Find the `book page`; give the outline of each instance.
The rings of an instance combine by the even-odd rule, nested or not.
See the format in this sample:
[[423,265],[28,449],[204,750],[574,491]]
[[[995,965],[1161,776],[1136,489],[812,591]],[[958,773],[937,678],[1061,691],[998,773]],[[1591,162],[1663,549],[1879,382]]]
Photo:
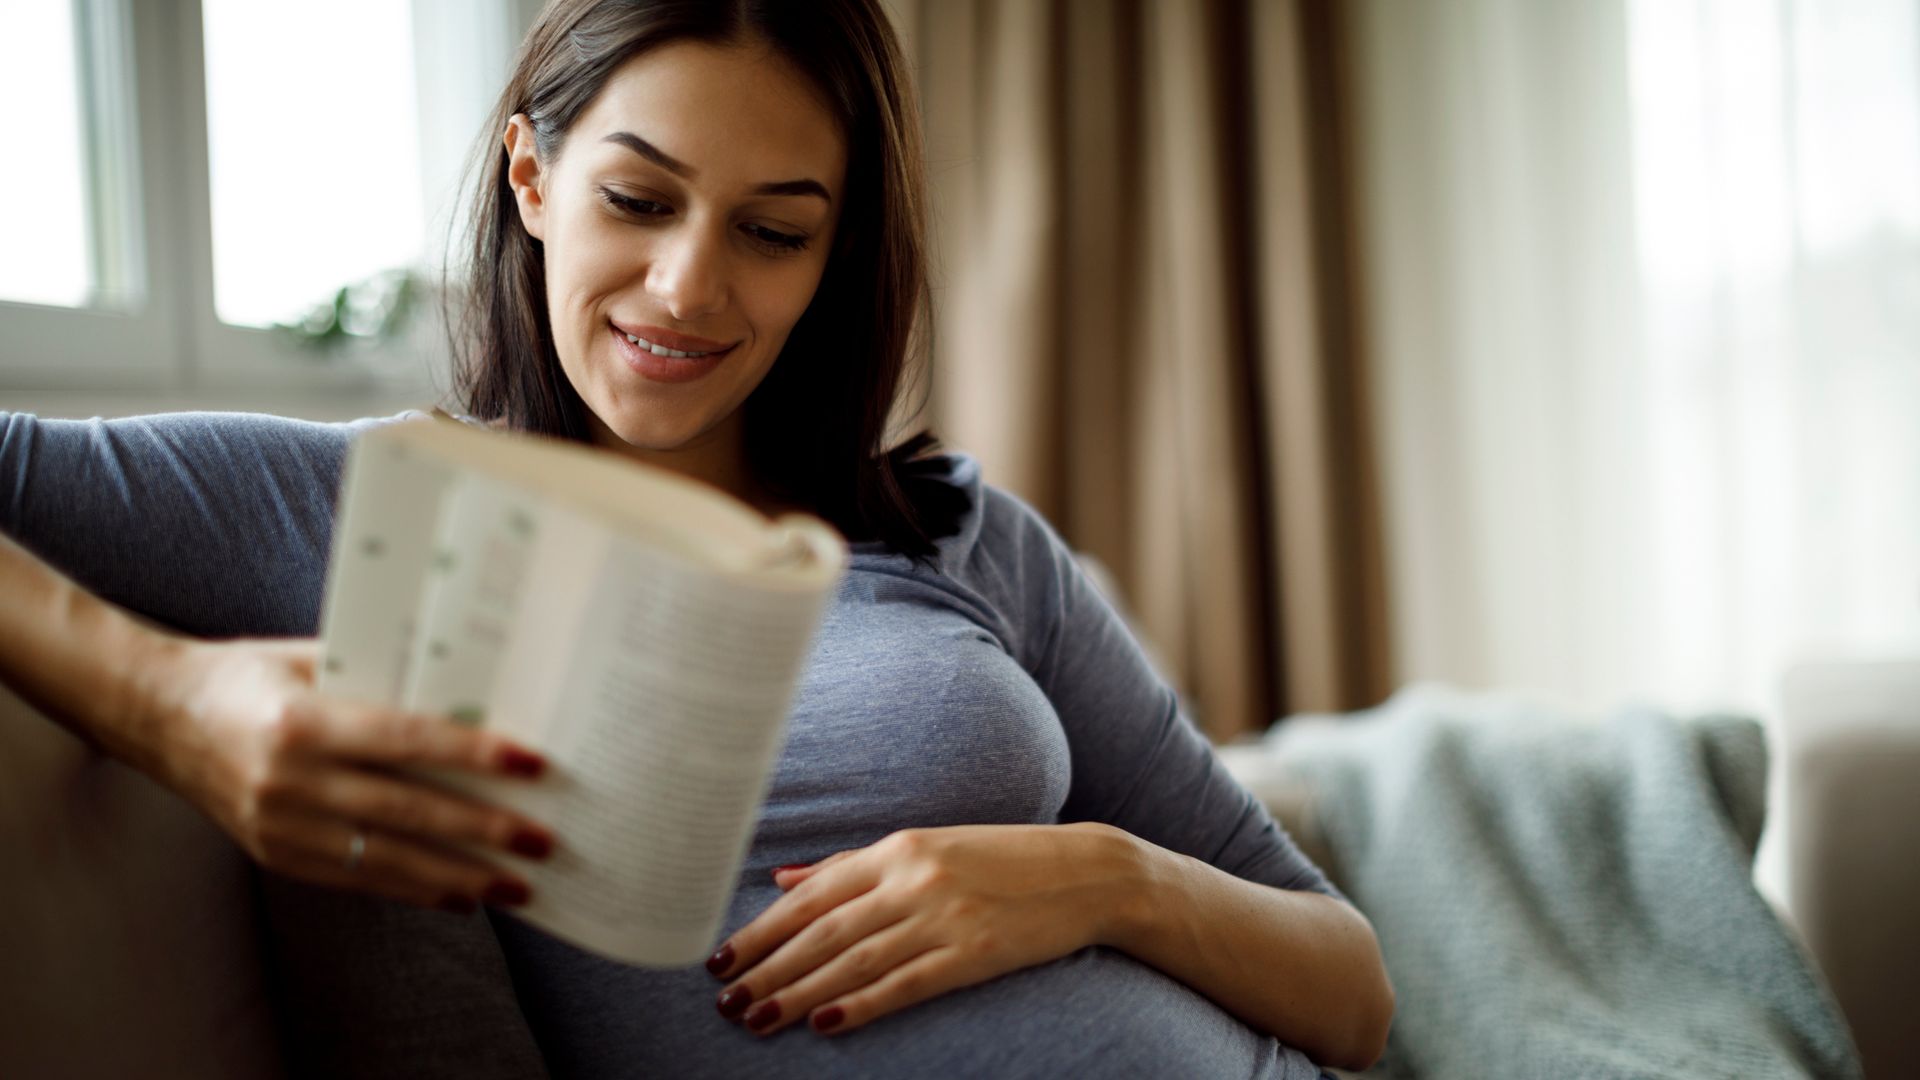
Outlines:
[[634,963],[675,966],[699,962],[712,948],[784,739],[786,717],[827,591],[773,593],[694,573],[653,551],[615,540],[572,640],[568,674],[546,723],[542,749],[554,759],[560,781],[537,809],[563,840],[548,865],[525,864],[536,896],[525,917],[564,936]]
[[490,707],[494,681],[506,656],[537,542],[538,524],[545,508],[536,496],[471,472],[459,478],[443,501],[421,601],[422,609],[401,705],[408,710],[449,715],[458,723],[482,727]]
[[343,479],[341,512],[335,528],[322,624],[323,655],[316,681],[319,693],[387,705],[397,704],[407,676],[420,597],[442,501],[458,473],[451,464],[406,442],[362,439],[353,444]]

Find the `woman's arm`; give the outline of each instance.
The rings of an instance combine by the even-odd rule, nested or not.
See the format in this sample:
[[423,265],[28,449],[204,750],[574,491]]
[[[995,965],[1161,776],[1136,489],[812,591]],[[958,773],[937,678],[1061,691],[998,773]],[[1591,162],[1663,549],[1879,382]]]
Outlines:
[[969,825],[903,830],[867,847],[840,852],[809,866],[775,871],[784,896],[726,940],[708,969],[729,982],[716,1004],[761,1035],[810,1020],[820,1031],[845,1032],[934,996],[1099,944],[1118,949],[1181,980],[1255,1027],[1324,1063],[1359,1070],[1378,1060],[1393,1013],[1393,995],[1370,924],[1343,900],[1324,894],[1280,889],[1239,878],[1100,822],[1060,825]]
[[[483,899],[498,903],[526,887],[517,877],[453,847],[468,842],[528,854],[550,850],[552,841],[540,827],[513,814],[367,768],[437,765],[514,776],[537,773],[539,758],[497,736],[425,716],[413,716],[326,700],[312,693],[314,643],[301,641],[200,642],[151,628],[86,591],[0,533],[0,642],[0,680],[90,745],[153,776],[207,814],[264,867],[319,884],[365,891],[424,906],[470,911]],[[348,867],[343,859],[355,830],[364,830],[366,851],[360,866]]]
[[97,599],[0,532],[0,630],[0,682],[99,751],[151,772],[150,737],[139,702],[153,693],[145,681],[167,666],[165,640],[123,611]]
[[1244,1020],[1325,1064],[1357,1071],[1371,1066],[1383,1052],[1394,1009],[1394,996],[1371,924],[1348,903],[1320,893],[1284,890],[1238,878],[1206,863],[1112,829],[1116,842],[1131,848],[1132,884],[1112,894],[1113,904],[1104,922],[1108,943],[1192,986]]
[[1072,786],[1060,820],[1108,825],[1134,846],[1134,886],[1117,892],[1110,932],[1113,945],[1194,987],[1243,1020],[1330,1064],[1364,1067],[1379,1056],[1392,1018],[1394,997],[1373,928],[1296,846],[1257,798],[1232,778],[1139,645],[1117,609],[1094,585],[1071,551],[1039,514],[1004,493],[989,488],[986,501],[1002,543],[979,547],[995,564],[979,580],[1006,583],[998,593],[1012,647],[1057,710],[1072,749]]
[[[310,679],[311,638],[318,630],[335,497],[347,449],[355,433],[402,417],[324,424],[253,413],[174,413],[116,419],[58,420],[0,410],[0,530],[66,580],[64,585],[29,584],[18,606],[12,590],[30,578],[16,575],[0,592],[0,610],[34,607],[3,647],[16,658],[4,675],[58,721],[110,753],[115,739],[149,733],[183,714],[163,708],[144,713],[113,687],[114,672],[177,702],[213,703],[218,695],[189,693],[188,688],[296,687]],[[543,1075],[541,1056],[516,1000],[506,960],[483,914],[456,917],[271,871],[260,878],[270,992],[295,1075],[416,1076],[424,1069],[479,1078]],[[71,610],[65,657],[97,651],[87,667],[34,674],[55,643],[44,612]],[[144,646],[182,657],[170,696],[151,684],[163,666],[145,663]],[[200,766],[203,781],[214,758],[175,740],[175,759]],[[349,835],[333,836],[326,869],[343,870]],[[164,635],[162,644],[121,637],[130,625]],[[363,852],[362,870],[384,854],[376,834]],[[233,749],[216,728],[203,728],[204,742]],[[136,761],[153,742],[118,747]],[[240,727],[249,733],[284,729],[270,722]]]

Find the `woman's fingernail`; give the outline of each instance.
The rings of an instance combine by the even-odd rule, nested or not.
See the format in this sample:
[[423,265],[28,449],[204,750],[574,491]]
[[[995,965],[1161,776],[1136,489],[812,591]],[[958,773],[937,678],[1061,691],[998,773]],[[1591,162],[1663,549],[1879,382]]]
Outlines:
[[815,1014],[812,1021],[812,1026],[818,1031],[824,1032],[832,1029],[844,1020],[844,1012],[841,1006],[835,1005],[826,1008]]
[[508,774],[526,777],[537,777],[545,768],[544,758],[515,747],[506,747],[501,752],[499,759],[500,768]]
[[530,890],[525,884],[511,881],[498,881],[489,885],[483,896],[486,903],[497,906],[516,906],[526,904],[530,898]]
[[792,864],[776,867],[772,869],[771,874],[776,875],[786,871],[803,869],[813,864]]
[[456,914],[466,915],[471,914],[476,910],[476,903],[472,898],[462,895],[455,894],[446,897],[440,901],[439,906],[441,910]]
[[719,976],[731,966],[736,956],[730,942],[722,945],[706,962],[706,968],[712,975]]
[[780,1004],[774,1000],[767,1000],[754,1007],[744,1019],[746,1026],[755,1031],[763,1031],[780,1019]]
[[550,855],[553,846],[550,838],[540,833],[525,830],[515,833],[510,842],[510,849],[519,854],[542,860]]
[[736,986],[723,991],[716,1000],[718,1010],[722,1016],[730,1020],[737,1018],[751,1002],[751,993],[743,986]]

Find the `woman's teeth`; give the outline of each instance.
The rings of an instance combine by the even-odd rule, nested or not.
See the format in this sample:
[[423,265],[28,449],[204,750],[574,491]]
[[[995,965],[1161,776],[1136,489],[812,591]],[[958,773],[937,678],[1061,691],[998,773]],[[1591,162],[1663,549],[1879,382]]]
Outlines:
[[650,351],[655,355],[679,358],[700,358],[711,354],[711,352],[689,352],[670,349],[634,335],[627,334],[627,340],[639,347]]

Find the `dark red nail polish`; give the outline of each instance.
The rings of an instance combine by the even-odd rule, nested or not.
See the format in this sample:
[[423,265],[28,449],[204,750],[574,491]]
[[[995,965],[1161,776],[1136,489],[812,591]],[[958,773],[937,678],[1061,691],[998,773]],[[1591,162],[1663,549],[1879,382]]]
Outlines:
[[823,1032],[833,1029],[844,1020],[844,1011],[840,1006],[834,1005],[826,1008],[815,1014],[812,1023],[815,1030]]
[[465,915],[472,914],[476,909],[476,902],[469,897],[457,894],[448,896],[440,901],[439,906],[441,910],[456,914]]
[[545,760],[539,756],[514,747],[507,747],[502,750],[499,761],[501,769],[509,774],[526,777],[536,777],[544,770]]
[[486,903],[497,906],[514,906],[523,905],[530,900],[530,889],[522,883],[510,881],[497,881],[488,886],[483,897]]
[[755,1031],[765,1030],[780,1019],[780,1004],[772,999],[761,1003],[748,1013],[744,1019],[746,1026]]
[[716,1000],[716,1005],[721,1015],[730,1020],[737,1018],[752,1001],[750,990],[742,986],[736,986],[728,989],[720,994]]
[[735,956],[731,943],[724,943],[706,962],[706,969],[717,978],[733,964]]
[[519,854],[538,859],[543,859],[549,856],[552,850],[552,842],[550,838],[542,834],[530,831],[522,831],[515,834],[510,841],[510,849]]

